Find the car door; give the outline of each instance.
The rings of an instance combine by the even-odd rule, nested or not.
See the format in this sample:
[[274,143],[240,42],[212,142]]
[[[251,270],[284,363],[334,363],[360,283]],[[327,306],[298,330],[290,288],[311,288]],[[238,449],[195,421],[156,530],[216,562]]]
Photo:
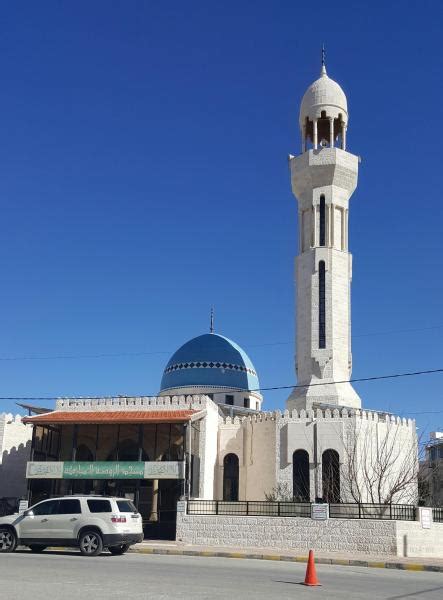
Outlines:
[[81,509],[80,500],[77,498],[67,498],[59,500],[56,513],[51,516],[48,522],[50,537],[55,540],[63,540],[67,543],[76,538],[77,524],[78,526],[81,516]]
[[32,507],[24,513],[23,518],[20,523],[20,538],[23,540],[51,539],[51,520],[57,512],[59,500],[46,500]]

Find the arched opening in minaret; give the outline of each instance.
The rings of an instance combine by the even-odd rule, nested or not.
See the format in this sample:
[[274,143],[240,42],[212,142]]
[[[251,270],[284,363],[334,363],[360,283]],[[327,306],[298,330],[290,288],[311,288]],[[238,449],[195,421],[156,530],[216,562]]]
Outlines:
[[328,147],[330,144],[330,121],[326,115],[326,111],[321,111],[321,115],[317,122],[317,126],[319,145],[322,147]]
[[320,246],[325,246],[326,220],[325,196],[321,194],[320,199],[320,205],[319,207],[320,211],[319,234],[319,242]]
[[228,501],[238,501],[239,497],[239,460],[236,454],[231,453],[224,456],[223,467],[223,500]]
[[343,119],[343,117],[341,113],[339,113],[338,118],[334,119],[334,125],[335,145],[340,148],[344,149],[343,133],[345,125]]
[[306,149],[313,148],[313,142],[314,138],[313,131],[313,121],[309,120],[308,116],[307,118],[306,116],[304,127],[304,140]]
[[303,146],[305,150],[317,147],[323,148],[326,147],[340,147],[345,150],[344,132],[345,126],[342,113],[339,113],[337,117],[328,117],[327,110],[322,110],[319,118],[311,120],[306,116],[303,128],[304,144]]
[[309,453],[305,450],[298,450],[293,453],[293,497],[295,502],[310,502],[310,489],[309,466]]
[[319,282],[318,280],[319,299],[318,308],[319,312],[318,316],[319,330],[319,348],[322,349],[326,348],[326,309],[325,305],[326,293],[325,286],[326,288],[325,273],[325,262],[320,260],[318,270],[318,274]]
[[323,452],[322,457],[322,477],[323,501],[329,503],[340,503],[340,461],[338,452],[332,449],[328,449]]

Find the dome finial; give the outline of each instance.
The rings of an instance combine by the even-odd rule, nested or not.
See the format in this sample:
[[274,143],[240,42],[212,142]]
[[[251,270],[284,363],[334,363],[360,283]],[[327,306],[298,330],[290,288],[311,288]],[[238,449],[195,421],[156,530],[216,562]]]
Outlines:
[[322,44],[321,55],[321,76],[327,75],[326,68],[326,52],[324,43]]
[[213,306],[211,306],[210,319],[210,333],[214,333],[214,310]]

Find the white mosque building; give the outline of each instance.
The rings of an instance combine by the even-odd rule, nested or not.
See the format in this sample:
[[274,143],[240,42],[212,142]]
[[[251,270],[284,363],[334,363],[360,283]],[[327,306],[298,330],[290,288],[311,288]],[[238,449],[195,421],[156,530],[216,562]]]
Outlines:
[[[351,292],[352,266],[348,230],[349,200],[357,185],[359,157],[347,151],[348,107],[343,89],[328,76],[324,63],[319,77],[305,92],[300,109],[301,153],[289,158],[293,192],[298,202],[299,246],[296,261],[296,371],[298,384],[288,398],[285,411],[265,412],[257,371],[245,351],[233,341],[212,331],[189,340],[175,352],[165,367],[158,397],[99,399],[59,399],[55,411],[24,419],[41,431],[34,434],[33,451],[27,472],[31,494],[113,490],[132,495],[138,506],[152,514],[159,485],[163,492],[161,501],[171,506],[180,496],[222,500],[263,500],[270,495],[283,499],[294,498],[299,501],[415,503],[417,444],[415,422],[365,408],[350,382],[352,367],[351,340]],[[45,427],[60,431],[59,454],[41,450]],[[94,464],[105,459],[113,468],[114,487],[103,488],[103,478]],[[119,441],[99,442],[102,427],[118,426]],[[137,482],[133,472],[125,479],[127,461],[144,461],[144,469]],[[159,446],[162,435],[169,435],[169,442]]]

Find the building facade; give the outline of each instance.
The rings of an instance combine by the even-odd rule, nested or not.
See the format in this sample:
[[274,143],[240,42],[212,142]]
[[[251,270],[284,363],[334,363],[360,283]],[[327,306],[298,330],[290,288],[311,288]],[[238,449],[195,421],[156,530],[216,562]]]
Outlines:
[[420,466],[420,481],[422,489],[422,500],[429,506],[443,506],[443,432],[439,431],[430,432],[430,438],[426,445],[425,452],[425,456]]
[[342,88],[328,76],[323,63],[319,78],[307,89],[300,107],[301,154],[290,157],[292,189],[298,201],[299,251],[296,260],[296,371],[298,383],[288,399],[285,411],[263,412],[259,380],[253,362],[238,344],[212,330],[181,345],[166,364],[158,397],[91,399],[59,399],[55,411],[23,419],[34,426],[31,459],[26,467],[31,502],[54,493],[113,493],[133,498],[148,525],[174,519],[176,502],[180,497],[227,500],[293,499],[297,501],[409,503],[417,502],[417,443],[415,423],[384,412],[362,409],[362,401],[349,382],[352,368],[351,339],[351,301],[352,257],[349,251],[349,200],[357,184],[359,158],[347,150],[348,102]]

